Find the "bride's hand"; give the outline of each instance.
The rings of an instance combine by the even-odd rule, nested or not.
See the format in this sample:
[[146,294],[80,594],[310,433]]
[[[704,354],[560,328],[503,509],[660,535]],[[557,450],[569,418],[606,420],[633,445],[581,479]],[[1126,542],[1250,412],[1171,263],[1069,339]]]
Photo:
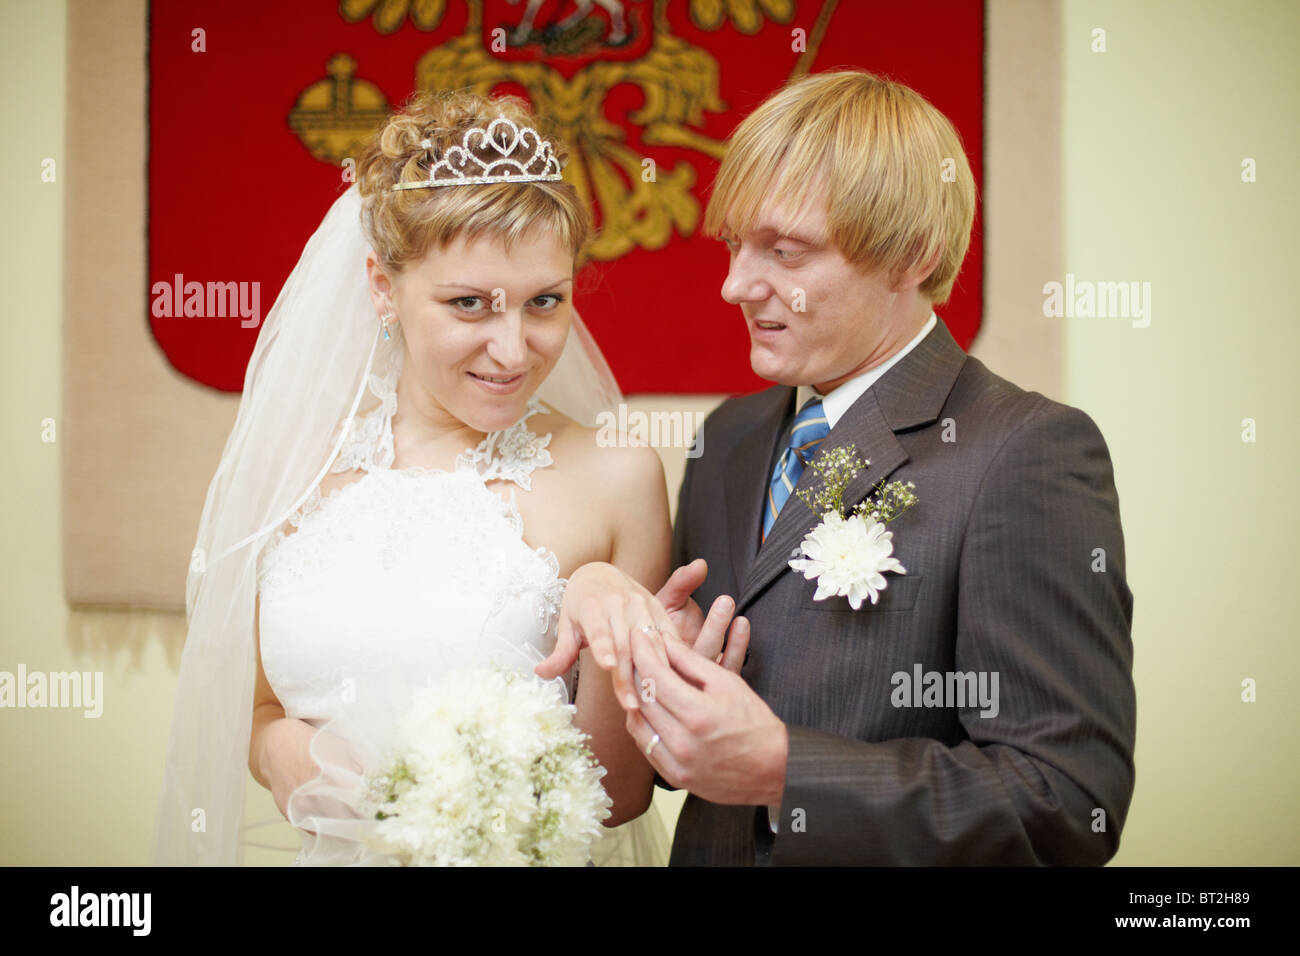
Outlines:
[[665,639],[679,640],[674,625],[658,600],[639,583],[611,564],[596,561],[582,566],[569,577],[559,619],[556,647],[550,656],[536,666],[535,672],[544,679],[568,672],[582,647],[590,647],[595,664],[610,673],[616,697],[626,709],[636,709],[638,705],[632,670],[630,634],[633,629],[643,631],[664,664],[669,663],[662,644]]
[[656,597],[613,565],[598,563],[585,565],[570,577],[559,621],[557,643],[553,653],[534,669],[542,678],[553,678],[571,668],[583,646],[589,647],[596,664],[611,674],[617,698],[628,711],[639,708],[633,677],[630,636],[633,630],[642,630],[663,662],[668,665],[663,640],[680,640],[715,662],[739,674],[749,639],[748,621],[739,617],[726,640],[735,604],[728,598],[718,598],[706,618],[688,595],[702,582],[708,567],[701,560],[675,572]]

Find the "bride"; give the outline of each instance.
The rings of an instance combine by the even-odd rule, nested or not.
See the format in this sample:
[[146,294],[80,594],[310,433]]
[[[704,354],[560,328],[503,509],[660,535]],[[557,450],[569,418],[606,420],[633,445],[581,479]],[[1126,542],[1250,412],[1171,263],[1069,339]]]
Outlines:
[[[314,832],[331,797],[341,800],[360,767],[331,761],[323,732],[341,734],[362,683],[373,706],[386,689],[428,674],[466,646],[506,643],[534,662],[553,650],[563,608],[590,596],[610,564],[648,590],[610,618],[616,629],[640,628],[656,639],[674,636],[672,622],[651,595],[668,577],[670,526],[662,467],[649,447],[597,447],[594,414],[620,399],[616,385],[573,306],[575,268],[591,228],[588,210],[559,175],[565,148],[542,138],[522,101],[457,92],[419,94],[378,131],[357,160],[357,183],[335,202],[276,301],[250,359],[238,417],[209,490],[187,584],[188,636],[182,660],[158,822],[156,863],[234,864],[242,860],[244,775],[249,770],[305,838],[300,863],[360,861]],[[565,687],[575,688],[576,719],[601,767],[613,810],[606,827],[637,819],[649,806],[654,773],[625,728],[625,706],[636,706],[629,674],[603,669],[584,652]],[[636,862],[663,862],[668,836],[652,812],[636,823]],[[376,403],[359,413],[366,392]]]

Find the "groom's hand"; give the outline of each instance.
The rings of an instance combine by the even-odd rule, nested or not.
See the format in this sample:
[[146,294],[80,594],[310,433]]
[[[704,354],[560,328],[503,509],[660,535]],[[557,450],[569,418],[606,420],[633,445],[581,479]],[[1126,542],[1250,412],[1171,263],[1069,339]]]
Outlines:
[[640,710],[628,713],[626,727],[660,775],[673,786],[685,789],[710,802],[730,805],[779,806],[783,801],[789,737],[785,725],[736,672],[708,660],[674,641],[665,643],[670,666],[666,666],[642,635],[632,634],[633,657],[643,690]]
[[718,596],[706,617],[691,596],[706,580],[708,568],[706,560],[699,558],[677,569],[655,596],[668,614],[680,638],[702,656],[739,674],[748,647],[749,621],[743,617],[732,618],[735,602],[727,595]]
[[694,645],[705,622],[705,615],[691,595],[702,586],[707,578],[708,566],[704,559],[698,558],[688,564],[676,569],[656,595],[658,600],[670,617],[679,636],[688,644]]

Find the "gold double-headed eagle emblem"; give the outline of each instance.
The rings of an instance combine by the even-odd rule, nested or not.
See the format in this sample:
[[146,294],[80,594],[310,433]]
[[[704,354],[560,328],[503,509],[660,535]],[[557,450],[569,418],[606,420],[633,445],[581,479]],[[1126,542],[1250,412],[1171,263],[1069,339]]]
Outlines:
[[[605,118],[604,103],[609,91],[620,84],[633,84],[643,93],[643,105],[626,116],[644,145],[675,147],[721,159],[726,144],[700,132],[706,113],[722,113],[728,108],[719,96],[720,64],[708,50],[673,34],[665,12],[670,0],[653,0],[649,48],[639,58],[589,61],[568,78],[541,60],[513,61],[495,57],[483,36],[483,0],[464,0],[469,14],[465,31],[423,54],[416,65],[416,89],[470,88],[484,95],[505,81],[523,86],[537,113],[553,121],[572,150],[563,176],[595,210],[601,228],[588,254],[595,260],[611,261],[638,247],[651,251],[665,246],[674,231],[685,238],[695,232],[701,208],[691,190],[696,180],[695,167],[683,160],[665,169],[627,145],[625,128]],[[327,77],[304,88],[288,117],[289,125],[316,159],[343,166],[387,115],[390,106],[378,86],[357,77],[357,59],[341,51],[328,60]],[[558,24],[538,32],[533,21],[542,0],[510,0],[528,4],[508,43],[541,45],[544,54],[585,54],[626,43],[625,6],[639,0],[579,0],[576,11]],[[756,34],[768,20],[785,25],[795,18],[797,0],[683,0],[696,27],[714,31],[729,21],[743,34]],[[339,0],[340,15],[350,23],[370,18],[378,33],[393,33],[409,17],[417,29],[433,30],[441,23],[448,0]],[[824,0],[791,73],[791,78],[807,72],[838,0]],[[609,13],[613,27],[607,32],[604,20],[585,17],[595,2]]]

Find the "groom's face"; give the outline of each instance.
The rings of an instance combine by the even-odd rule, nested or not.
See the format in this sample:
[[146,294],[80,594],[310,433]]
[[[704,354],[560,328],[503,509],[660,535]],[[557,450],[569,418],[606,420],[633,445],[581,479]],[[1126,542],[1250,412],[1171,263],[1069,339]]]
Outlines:
[[751,366],[760,377],[786,386],[813,385],[824,393],[888,357],[902,328],[897,313],[898,298],[886,274],[850,263],[828,238],[825,203],[791,213],[772,199],[760,211],[745,235],[737,235],[726,225],[720,233],[730,252],[730,269],[721,290],[723,299],[741,307],[751,340]]

